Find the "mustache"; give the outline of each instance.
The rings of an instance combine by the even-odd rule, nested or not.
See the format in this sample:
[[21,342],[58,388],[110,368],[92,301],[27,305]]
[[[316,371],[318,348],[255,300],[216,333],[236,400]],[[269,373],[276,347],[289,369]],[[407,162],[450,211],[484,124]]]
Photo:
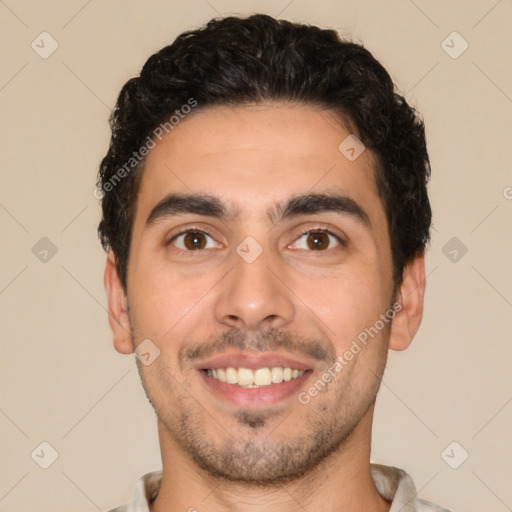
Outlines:
[[178,356],[179,363],[182,368],[188,364],[223,352],[229,348],[237,348],[241,350],[252,350],[258,352],[275,352],[281,350],[293,353],[300,353],[309,358],[322,362],[333,362],[336,358],[335,348],[326,344],[315,338],[308,338],[274,328],[257,332],[253,337],[241,330],[230,330],[219,335],[206,342],[187,344],[180,349]]

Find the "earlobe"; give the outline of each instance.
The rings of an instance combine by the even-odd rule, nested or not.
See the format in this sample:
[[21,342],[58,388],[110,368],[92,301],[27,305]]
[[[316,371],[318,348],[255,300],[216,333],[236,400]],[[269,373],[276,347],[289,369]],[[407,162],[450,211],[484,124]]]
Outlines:
[[123,286],[120,279],[117,268],[115,254],[111,250],[107,257],[104,275],[104,283],[108,300],[108,312],[109,322],[113,335],[113,340],[114,348],[119,352],[125,354],[133,353],[134,350],[131,338],[129,313]]
[[403,279],[399,289],[396,301],[401,304],[401,309],[395,316],[391,325],[391,330],[389,348],[396,351],[405,350],[411,343],[413,338],[418,330],[422,320],[424,296],[426,282],[425,277],[425,266],[423,252],[417,256],[405,268],[403,274]]

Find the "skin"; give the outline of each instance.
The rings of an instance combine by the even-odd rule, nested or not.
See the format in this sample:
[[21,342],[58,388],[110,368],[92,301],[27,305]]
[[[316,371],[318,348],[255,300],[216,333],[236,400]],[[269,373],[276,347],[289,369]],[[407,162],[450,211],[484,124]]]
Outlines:
[[[148,154],[138,197],[128,269],[128,310],[123,309],[124,290],[118,276],[113,252],[108,255],[105,276],[115,350],[128,355],[143,340],[149,338],[161,352],[149,366],[138,364],[144,387],[157,413],[163,468],[162,488],[151,508],[152,512],[198,510],[257,512],[268,506],[275,512],[295,512],[300,504],[309,512],[337,510],[389,510],[390,504],[378,494],[370,474],[370,444],[374,402],[389,350],[402,350],[408,347],[421,322],[425,283],[424,258],[421,254],[405,268],[401,287],[393,297],[391,248],[384,207],[376,189],[369,150],[351,162],[337,148],[350,133],[330,112],[309,106],[278,103],[254,106],[210,108],[188,116]],[[308,364],[313,371],[300,391],[307,390],[364,329],[372,326],[396,299],[403,309],[338,373],[325,392],[317,394],[304,406],[295,395],[265,407],[235,406],[212,392],[195,366],[197,358],[179,358],[189,347],[213,347],[213,356],[233,349],[232,339],[250,355],[273,350]],[[339,193],[356,201],[368,215],[368,227],[353,216],[327,211],[282,219],[268,216],[268,209],[304,193]],[[222,219],[190,213],[162,218],[148,228],[145,222],[153,208],[169,193],[204,194],[217,197],[234,216]],[[183,238],[173,238],[182,228],[209,233],[205,249],[187,251]],[[235,250],[248,235],[256,239],[263,252],[253,263],[246,263]],[[324,230],[320,238],[323,249],[310,249],[308,230]],[[326,235],[325,229],[346,241],[345,245]],[[325,357],[311,358],[311,348]]]

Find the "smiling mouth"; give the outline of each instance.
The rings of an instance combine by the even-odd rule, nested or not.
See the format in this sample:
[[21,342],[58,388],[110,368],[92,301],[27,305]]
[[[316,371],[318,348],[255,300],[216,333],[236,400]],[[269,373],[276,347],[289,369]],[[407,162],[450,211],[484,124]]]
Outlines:
[[267,387],[300,378],[309,370],[301,370],[289,367],[266,367],[253,369],[242,367],[237,368],[231,367],[219,368],[203,369],[207,376],[221,382],[244,388],[258,388]]

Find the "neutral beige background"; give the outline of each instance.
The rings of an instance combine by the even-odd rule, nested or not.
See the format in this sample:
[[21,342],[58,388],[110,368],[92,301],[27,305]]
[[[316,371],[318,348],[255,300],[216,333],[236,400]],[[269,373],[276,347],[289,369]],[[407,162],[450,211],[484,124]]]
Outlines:
[[[107,509],[127,500],[138,477],[160,465],[154,415],[142,392],[133,356],[121,356],[112,349],[102,279],[105,257],[95,236],[100,207],[92,194],[98,165],[107,148],[109,137],[107,118],[123,83],[138,72],[149,54],[170,43],[180,32],[198,26],[217,14],[263,12],[299,21],[334,27],[364,43],[389,70],[401,91],[425,116],[433,172],[430,189],[434,215],[433,241],[427,257],[428,279],[424,322],[410,350],[392,354],[377,405],[372,460],[404,468],[414,476],[420,496],[461,512],[512,510],[511,377],[512,333],[512,191],[511,152],[512,130],[512,0],[446,1],[275,0],[269,1],[200,0],[143,2],[114,0],[32,1],[0,0],[2,64],[0,75],[0,108],[2,113],[0,218],[2,225],[2,264],[0,278],[2,388],[0,402],[1,461],[0,511],[84,512]],[[451,469],[440,454],[454,440],[470,454],[458,469]],[[44,60],[30,46],[43,30],[49,32],[60,47]],[[58,452],[58,459],[45,471],[30,456],[44,440]],[[449,56],[440,44],[456,30],[470,45],[456,60]],[[48,237],[59,251],[44,263],[31,250],[42,237]],[[442,249],[455,236],[469,249],[454,263]],[[461,460],[462,448],[456,446],[449,461]],[[206,502],[191,504],[201,511],[208,509]],[[50,454],[38,447],[39,462]],[[461,41],[451,39],[447,43],[459,50]]]

